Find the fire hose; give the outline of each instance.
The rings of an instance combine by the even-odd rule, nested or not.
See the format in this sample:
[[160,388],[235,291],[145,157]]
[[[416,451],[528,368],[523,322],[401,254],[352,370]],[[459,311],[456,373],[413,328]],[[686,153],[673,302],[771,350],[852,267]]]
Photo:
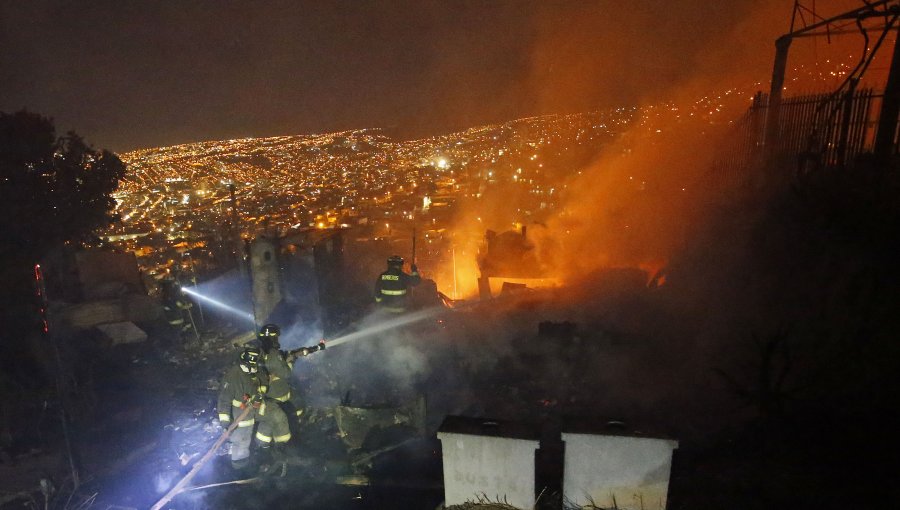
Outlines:
[[222,434],[213,445],[200,460],[196,462],[189,472],[177,483],[158,501],[152,506],[150,510],[160,510],[177,495],[186,490],[188,484],[204,465],[213,457],[215,453],[229,437],[233,431],[237,428],[238,424],[246,418],[254,408],[252,405],[247,405],[240,414]]

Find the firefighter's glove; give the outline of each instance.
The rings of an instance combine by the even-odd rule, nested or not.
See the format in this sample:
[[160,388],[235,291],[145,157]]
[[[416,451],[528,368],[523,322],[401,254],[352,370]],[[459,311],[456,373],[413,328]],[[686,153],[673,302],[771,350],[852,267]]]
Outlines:
[[248,394],[243,395],[241,408],[243,409],[251,405],[254,409],[258,409],[261,405],[263,398],[262,394],[259,393],[252,396]]
[[318,343],[318,350],[325,350],[326,346],[326,344],[325,339],[321,339]]
[[254,409],[258,409],[260,408],[263,401],[264,397],[261,393],[258,393],[251,397],[250,402]]

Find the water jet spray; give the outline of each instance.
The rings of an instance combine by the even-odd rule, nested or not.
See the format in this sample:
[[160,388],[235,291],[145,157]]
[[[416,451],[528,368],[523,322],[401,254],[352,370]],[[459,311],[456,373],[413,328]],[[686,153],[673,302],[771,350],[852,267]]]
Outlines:
[[231,313],[239,318],[255,324],[255,319],[253,314],[236,308],[213,298],[202,294],[191,288],[186,288],[182,287],[181,290],[186,294],[199,299],[221,310]]
[[445,310],[439,307],[436,307],[402,315],[373,325],[354,332],[339,336],[331,340],[327,340],[327,344],[329,348],[348,342],[357,340],[386,331],[398,328],[434,317]]

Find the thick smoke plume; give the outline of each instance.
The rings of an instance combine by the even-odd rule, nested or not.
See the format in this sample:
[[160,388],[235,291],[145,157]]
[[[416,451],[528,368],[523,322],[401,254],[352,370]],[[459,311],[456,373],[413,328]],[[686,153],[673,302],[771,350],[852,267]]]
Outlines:
[[[628,126],[585,167],[571,168],[555,189],[560,205],[551,216],[525,215],[509,197],[515,195],[516,184],[500,184],[485,194],[487,199],[465,203],[452,231],[457,249],[455,282],[463,296],[474,296],[478,249],[487,228],[500,232],[525,224],[540,268],[549,276],[570,281],[608,267],[639,267],[651,277],[682,247],[686,233],[709,213],[705,206],[719,202],[722,149],[757,91],[767,92],[776,38],[789,30],[792,2],[772,0],[767,2],[730,2],[727,6],[694,8],[688,2],[631,4],[614,8],[603,2],[552,8],[534,18],[537,36],[533,42],[529,90],[542,112],[599,110],[628,121]],[[820,92],[836,87],[861,55],[864,39],[857,34],[834,38],[797,40],[792,47],[785,94]],[[817,14],[825,18],[859,6],[858,1],[819,2]],[[444,289],[450,287],[451,279],[444,277],[439,282]],[[877,64],[867,78],[877,81]],[[441,268],[438,273],[452,275],[450,268]],[[559,19],[579,21],[561,24]]]
[[[471,296],[477,271],[474,260],[485,229],[508,230],[517,222],[525,224],[540,266],[567,284],[563,290],[490,309],[455,312],[419,324],[354,340],[298,362],[297,374],[310,388],[309,394],[323,405],[334,405],[344,397],[357,404],[401,403],[418,394],[429,395],[436,417],[447,413],[519,417],[521,410],[546,405],[620,415],[665,416],[660,420],[690,430],[722,393],[699,400],[688,398],[717,382],[713,369],[734,342],[732,321],[741,314],[724,312],[707,282],[676,282],[649,296],[602,278],[603,271],[613,268],[641,269],[647,278],[688,249],[695,254],[705,247],[686,245],[719,208],[722,197],[716,173],[721,148],[757,90],[766,90],[774,39],[787,29],[791,2],[773,2],[746,8],[707,38],[679,48],[685,52],[671,57],[691,70],[638,97],[607,97],[608,104],[629,105],[629,126],[587,165],[574,169],[558,185],[560,205],[554,214],[531,223],[503,199],[464,203],[454,231],[459,286]],[[599,42],[571,40],[588,29],[571,30],[535,43],[535,97],[552,108],[555,99],[580,95],[578,89],[552,86],[538,74],[544,53],[560,47],[601,52]],[[573,336],[560,339],[537,332],[540,321],[573,321],[577,326]],[[797,79],[787,87],[810,90],[826,88],[821,81]],[[560,52],[558,65],[567,70],[585,56]],[[640,42],[641,51],[669,50],[661,38],[654,45]],[[798,42],[794,56],[799,66],[810,51]],[[602,17],[602,13],[585,13],[585,28]],[[360,331],[385,319],[374,316],[357,326]],[[497,197],[512,196],[502,186],[491,193]],[[439,280],[440,289],[447,292],[452,284]],[[626,30],[624,21],[609,30]],[[788,78],[806,76],[797,70]]]

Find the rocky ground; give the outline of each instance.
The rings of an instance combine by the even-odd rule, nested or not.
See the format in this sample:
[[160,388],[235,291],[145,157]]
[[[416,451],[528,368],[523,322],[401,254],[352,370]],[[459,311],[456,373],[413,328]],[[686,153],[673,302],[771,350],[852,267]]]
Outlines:
[[[661,314],[659,303],[667,298],[666,289],[609,288],[593,301],[569,292],[527,293],[513,299],[423,314],[414,323],[341,342],[345,334],[375,330],[385,318],[369,316],[347,330],[327,335],[332,347],[296,361],[294,385],[305,394],[309,411],[292,449],[286,476],[250,476],[253,481],[231,484],[248,476],[232,472],[224,447],[190,483],[193,489],[175,497],[165,508],[186,509],[227,508],[435,508],[442,500],[441,446],[435,433],[446,416],[457,415],[552,424],[563,416],[622,421],[629,430],[677,438],[681,442],[672,467],[671,508],[690,508],[693,501],[709,501],[711,493],[734,499],[745,486],[737,483],[747,479],[772,480],[762,468],[772,459],[737,425],[746,414],[729,400],[710,360],[684,342],[693,329],[678,317]],[[35,447],[12,450],[0,466],[0,508],[39,508],[71,509],[148,508],[185,475],[222,432],[214,411],[219,376],[236,359],[238,339],[247,332],[221,324],[211,324],[200,342],[175,342],[154,331],[146,344],[92,349],[80,345],[75,366],[81,367],[72,431],[82,481],[74,495],[65,450],[53,404],[35,424],[34,433],[20,440]],[[318,339],[310,335],[285,339],[288,348],[314,344]],[[702,480],[734,491],[725,492],[698,484]],[[357,415],[372,427],[347,425]],[[415,412],[423,398],[425,413]]]

